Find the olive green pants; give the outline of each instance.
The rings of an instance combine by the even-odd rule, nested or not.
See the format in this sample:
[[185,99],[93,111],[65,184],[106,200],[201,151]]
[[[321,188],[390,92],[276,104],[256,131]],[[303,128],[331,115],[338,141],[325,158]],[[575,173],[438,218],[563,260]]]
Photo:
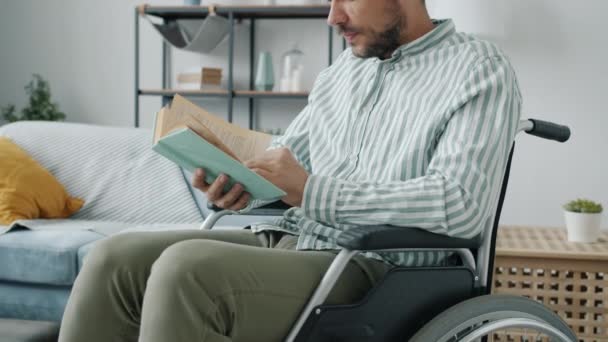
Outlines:
[[[274,233],[255,234],[248,230],[146,232],[120,234],[99,242],[86,258],[84,266],[75,282],[62,323],[59,342],[138,341],[152,342],[203,341],[223,342],[232,341],[263,342],[283,341],[336,254],[324,251],[295,251],[296,237]],[[368,259],[360,258],[349,264],[326,302],[334,304],[350,303],[360,299],[388,268],[384,263]]]

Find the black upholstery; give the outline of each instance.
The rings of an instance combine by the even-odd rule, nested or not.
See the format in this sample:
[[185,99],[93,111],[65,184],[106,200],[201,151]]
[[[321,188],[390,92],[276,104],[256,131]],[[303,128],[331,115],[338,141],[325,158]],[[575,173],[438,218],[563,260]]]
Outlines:
[[474,296],[474,276],[469,269],[462,267],[437,267],[433,268],[394,268],[358,303],[347,305],[321,305],[314,309],[294,341],[299,342],[308,341],[315,342],[364,342],[406,341],[427,322],[451,306]]
[[339,246],[352,250],[358,250],[362,251],[369,250],[416,248],[475,248],[479,247],[480,239],[465,239],[450,237],[429,232],[421,229],[383,225],[384,226],[361,226],[344,231],[339,237],[337,242]]

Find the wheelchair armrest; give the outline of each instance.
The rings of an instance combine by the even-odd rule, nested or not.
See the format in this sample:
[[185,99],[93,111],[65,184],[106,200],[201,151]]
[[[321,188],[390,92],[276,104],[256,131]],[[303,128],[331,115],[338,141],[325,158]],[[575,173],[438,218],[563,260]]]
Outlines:
[[[261,207],[253,209],[245,214],[247,215],[262,216],[279,216],[283,215],[284,211],[292,207],[280,200],[279,201],[273,202]],[[219,207],[218,207],[211,203],[207,203],[207,207],[215,212],[225,210]]]
[[380,226],[361,226],[346,230],[338,237],[337,244],[342,247],[351,250],[365,251],[370,250],[405,249],[411,248],[436,249],[455,249],[466,248],[470,249],[479,247],[480,243],[480,239],[468,239],[456,238],[429,232],[418,228],[401,227],[395,226],[384,225]]

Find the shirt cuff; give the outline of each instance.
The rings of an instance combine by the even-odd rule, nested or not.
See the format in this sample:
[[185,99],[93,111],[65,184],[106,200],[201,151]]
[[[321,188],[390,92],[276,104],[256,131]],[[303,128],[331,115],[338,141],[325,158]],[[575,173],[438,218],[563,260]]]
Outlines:
[[242,215],[246,214],[252,210],[274,202],[275,200],[252,200],[250,199],[246,207],[237,211],[237,213]]
[[336,218],[337,201],[342,183],[337,179],[324,176],[309,175],[304,190],[302,201],[302,208],[306,216],[316,221],[332,225],[337,225]]

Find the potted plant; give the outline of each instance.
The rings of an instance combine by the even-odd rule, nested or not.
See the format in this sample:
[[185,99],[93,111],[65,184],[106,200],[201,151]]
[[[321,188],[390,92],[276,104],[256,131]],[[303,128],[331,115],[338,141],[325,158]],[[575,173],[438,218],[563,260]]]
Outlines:
[[25,87],[25,89],[29,96],[28,106],[23,108],[20,114],[16,114],[16,107],[13,105],[9,105],[1,109],[0,118],[4,119],[7,122],[12,122],[24,120],[34,120],[57,121],[65,120],[65,114],[59,110],[58,104],[51,102],[51,93],[49,83],[37,74],[33,74],[34,79]]
[[588,243],[597,241],[600,231],[601,214],[603,209],[601,204],[585,199],[578,199],[566,203],[563,207],[565,211],[565,218],[567,229],[568,240],[572,242],[584,242]]

